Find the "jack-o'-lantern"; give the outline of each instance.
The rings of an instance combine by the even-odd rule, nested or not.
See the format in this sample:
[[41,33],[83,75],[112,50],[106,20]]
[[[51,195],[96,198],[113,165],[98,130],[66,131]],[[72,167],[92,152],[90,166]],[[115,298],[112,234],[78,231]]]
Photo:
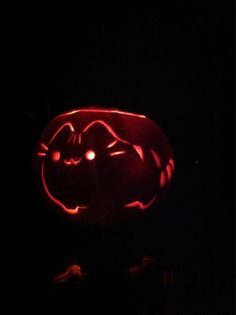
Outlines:
[[75,221],[96,224],[114,224],[136,218],[157,208],[168,191],[173,175],[174,167],[174,159],[172,150],[167,138],[158,125],[144,115],[125,112],[117,109],[93,108],[83,108],[64,113],[51,120],[45,129],[37,146],[37,151],[34,158],[37,180],[40,184],[45,201],[45,205],[50,209],[54,209],[58,214]]

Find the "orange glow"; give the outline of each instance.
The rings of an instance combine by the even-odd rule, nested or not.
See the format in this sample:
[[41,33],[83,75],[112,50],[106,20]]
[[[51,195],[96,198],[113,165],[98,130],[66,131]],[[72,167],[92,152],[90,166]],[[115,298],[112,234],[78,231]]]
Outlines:
[[167,163],[166,170],[168,178],[169,181],[172,175],[172,168],[169,163],[168,165]]
[[142,118],[146,118],[146,116],[145,115],[130,113],[131,112],[126,112],[118,110],[106,109],[81,109],[77,110],[73,110],[69,112],[63,114],[58,117],[70,115],[81,112],[86,112],[103,113],[115,113],[123,115],[127,115]]
[[171,165],[173,172],[175,168],[175,166],[174,161],[175,160],[171,159],[170,158],[169,163]]
[[44,162],[43,160],[41,171],[42,181],[44,189],[48,197],[55,203],[59,206],[66,212],[70,214],[75,214],[79,213],[79,211],[83,209],[87,209],[89,207],[82,205],[77,206],[73,209],[74,208],[68,208],[61,202],[52,195],[49,190],[47,186],[44,174]]
[[70,276],[70,273],[67,269],[67,271],[63,273],[58,275],[59,276],[56,276],[52,282],[52,284],[55,284],[63,282],[68,280]]
[[85,154],[86,159],[89,160],[93,160],[94,159],[96,155],[94,151],[90,150],[88,150]]
[[126,151],[118,151],[110,153],[110,157],[111,156],[121,155],[126,153]]
[[56,162],[60,160],[60,155],[61,155],[59,151],[53,151],[52,150],[51,155],[52,160]]
[[75,132],[73,125],[69,122],[68,122],[64,124],[62,124],[64,125],[60,127],[53,135],[49,142],[50,145],[52,142],[58,134],[64,127],[68,126],[72,132]]
[[84,128],[83,132],[85,132],[91,127],[95,124],[100,124],[104,126],[111,134],[113,137],[120,141],[124,143],[130,143],[120,138],[115,132],[110,125],[105,122],[106,121],[100,120],[95,120]]
[[46,156],[46,153],[38,152],[37,155],[41,157],[44,156]]
[[109,145],[108,143],[107,148],[111,148],[112,147],[119,141],[117,140],[112,141]]
[[142,161],[144,161],[144,157],[142,147],[137,145],[133,145],[134,148],[140,157]]
[[153,156],[158,167],[161,168],[161,161],[159,156],[155,151],[151,149],[152,150],[150,150],[153,155]]
[[48,151],[48,147],[43,143],[40,144],[42,148],[43,149],[46,151]]
[[56,276],[52,282],[52,284],[56,284],[62,282],[67,281],[71,276],[80,277],[83,275],[81,269],[82,268],[78,265],[70,265],[65,272]]
[[161,173],[160,178],[160,186],[161,188],[165,186],[167,180],[166,177],[166,173],[164,169]]
[[146,204],[145,204],[139,201],[135,201],[124,205],[126,206],[124,207],[129,207],[127,208],[134,207],[138,207],[143,210],[144,210],[150,206],[155,200],[156,199],[156,195]]

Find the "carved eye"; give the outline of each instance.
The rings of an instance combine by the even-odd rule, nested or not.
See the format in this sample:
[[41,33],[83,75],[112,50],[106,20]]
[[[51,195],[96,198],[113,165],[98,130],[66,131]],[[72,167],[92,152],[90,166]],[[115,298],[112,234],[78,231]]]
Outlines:
[[51,157],[52,161],[56,162],[60,160],[60,157],[61,155],[59,151],[52,151],[51,153]]
[[85,158],[88,160],[93,160],[94,159],[96,155],[94,151],[92,150],[88,150],[85,154]]

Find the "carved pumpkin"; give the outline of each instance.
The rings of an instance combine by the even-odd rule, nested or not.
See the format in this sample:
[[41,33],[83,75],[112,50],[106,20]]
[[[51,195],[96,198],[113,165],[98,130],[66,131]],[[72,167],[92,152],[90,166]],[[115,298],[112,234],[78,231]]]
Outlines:
[[54,118],[45,129],[37,146],[37,152],[35,153],[36,175],[44,196],[48,209],[55,209],[57,213],[75,221],[98,224],[112,224],[126,221],[132,219],[156,209],[168,190],[174,172],[174,161],[172,149],[166,137],[157,124],[143,115],[124,112],[116,109],[84,108],[64,113]]

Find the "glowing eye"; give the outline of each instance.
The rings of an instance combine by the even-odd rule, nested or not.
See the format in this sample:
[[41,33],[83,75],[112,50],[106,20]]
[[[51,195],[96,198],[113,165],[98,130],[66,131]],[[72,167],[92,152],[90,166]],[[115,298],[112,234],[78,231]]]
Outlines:
[[60,160],[60,157],[61,155],[59,151],[52,151],[51,153],[51,157],[54,162],[56,162]]
[[89,160],[93,160],[95,157],[95,152],[91,150],[88,150],[85,154],[86,159]]

